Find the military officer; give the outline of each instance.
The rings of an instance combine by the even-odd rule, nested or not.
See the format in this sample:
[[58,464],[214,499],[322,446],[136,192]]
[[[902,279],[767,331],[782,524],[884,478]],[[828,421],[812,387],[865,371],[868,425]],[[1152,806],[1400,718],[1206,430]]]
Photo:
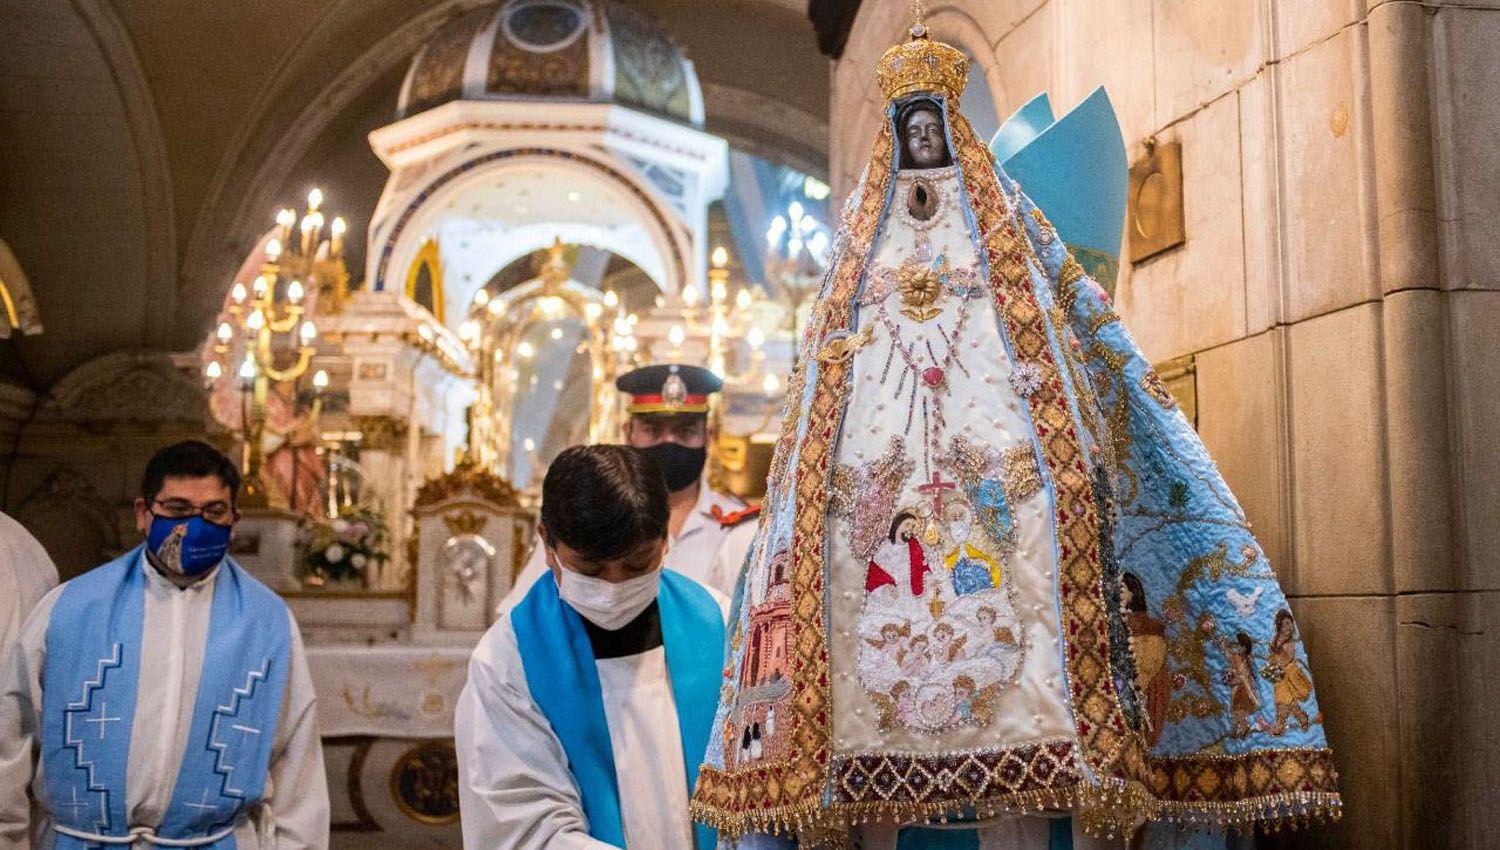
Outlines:
[[[704,475],[711,430],[708,423],[709,395],[722,390],[722,379],[705,367],[681,364],[657,364],[638,368],[617,377],[616,388],[628,397],[623,434],[625,444],[638,449],[654,459],[663,472],[670,495],[669,544],[664,565],[730,597],[752,537],[757,510],[735,497],[710,489]],[[537,546],[499,610],[507,611],[521,600],[537,578],[547,570],[542,546]]]

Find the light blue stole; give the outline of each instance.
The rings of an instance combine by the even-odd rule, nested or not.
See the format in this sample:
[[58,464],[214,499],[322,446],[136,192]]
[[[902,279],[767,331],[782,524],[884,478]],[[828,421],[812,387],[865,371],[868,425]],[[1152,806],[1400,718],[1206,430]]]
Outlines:
[[[126,810],[127,763],[143,653],[154,649],[142,645],[146,576],[143,546],[68,582],[52,611],[45,638],[41,732],[44,803],[58,829],[56,850],[83,850],[98,844],[66,832],[123,839],[132,833]],[[192,722],[172,798],[155,836],[219,850],[234,850],[232,830],[240,814],[261,801],[290,659],[290,617],[282,600],[227,558],[212,579],[215,583],[203,663]]]
[[[554,577],[549,570],[510,614],[529,691],[560,741],[579,790],[591,837],[620,848],[626,847],[612,747],[594,654],[581,616],[561,600]],[[695,786],[699,765],[706,750],[718,701],[725,631],[721,610],[711,595],[694,581],[671,570],[663,570],[658,600],[666,661],[673,692],[686,771],[685,782],[690,797]],[[716,832],[702,825],[694,825],[696,850],[714,850]]]

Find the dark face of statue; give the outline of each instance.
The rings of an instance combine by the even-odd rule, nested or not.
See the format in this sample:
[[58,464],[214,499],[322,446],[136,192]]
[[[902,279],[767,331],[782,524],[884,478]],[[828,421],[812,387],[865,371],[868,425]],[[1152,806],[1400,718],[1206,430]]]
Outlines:
[[940,167],[948,164],[948,152],[941,119],[934,109],[920,108],[912,111],[905,116],[901,129],[905,151],[905,167],[924,169]]

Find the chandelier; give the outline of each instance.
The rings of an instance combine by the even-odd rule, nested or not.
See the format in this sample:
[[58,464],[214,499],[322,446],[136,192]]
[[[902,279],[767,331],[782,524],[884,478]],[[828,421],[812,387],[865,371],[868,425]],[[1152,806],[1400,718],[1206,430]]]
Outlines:
[[337,217],[325,228],[321,189],[313,188],[301,219],[290,207],[278,211],[275,228],[264,242],[256,276],[248,284],[236,279],[211,343],[211,354],[203,370],[211,388],[224,380],[237,380],[240,394],[239,436],[244,446],[242,466],[244,487],[240,502],[247,507],[288,507],[297,504],[297,493],[281,493],[265,472],[267,437],[290,439],[293,426],[272,427],[270,411],[274,396],[290,406],[290,422],[308,425],[315,441],[323,394],[329,380],[327,372],[319,368],[311,374],[312,401],[304,405],[299,398],[303,380],[313,365],[318,331],[311,317],[315,310],[337,312],[348,297],[348,274],[342,253],[346,222]]

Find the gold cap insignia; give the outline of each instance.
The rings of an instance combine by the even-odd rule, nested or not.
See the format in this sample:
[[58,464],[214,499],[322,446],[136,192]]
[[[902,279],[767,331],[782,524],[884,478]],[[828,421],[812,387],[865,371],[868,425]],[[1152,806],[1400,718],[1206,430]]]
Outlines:
[[661,393],[663,403],[670,407],[680,407],[684,405],[688,394],[685,381],[673,370],[662,385]]

